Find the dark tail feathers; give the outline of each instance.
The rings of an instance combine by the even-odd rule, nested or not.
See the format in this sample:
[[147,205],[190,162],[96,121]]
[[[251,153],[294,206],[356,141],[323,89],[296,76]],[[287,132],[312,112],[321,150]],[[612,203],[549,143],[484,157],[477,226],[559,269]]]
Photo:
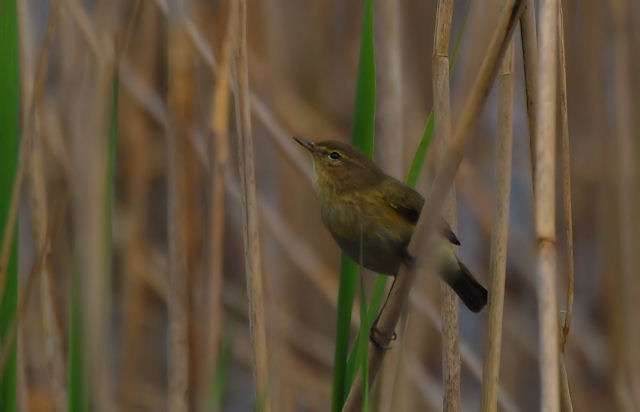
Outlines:
[[448,269],[444,277],[445,282],[453,289],[465,305],[473,312],[478,312],[487,304],[488,294],[487,290],[478,282],[473,277],[467,268],[458,260],[459,269]]

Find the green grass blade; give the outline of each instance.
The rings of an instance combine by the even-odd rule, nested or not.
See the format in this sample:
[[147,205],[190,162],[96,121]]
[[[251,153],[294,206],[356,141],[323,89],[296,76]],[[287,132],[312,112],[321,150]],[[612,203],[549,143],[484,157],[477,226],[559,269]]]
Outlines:
[[433,111],[431,111],[428,118],[422,138],[416,151],[406,180],[407,184],[411,187],[415,187],[416,184],[421,172],[427,152],[433,137],[435,123],[433,113]]
[[366,318],[361,318],[367,320],[364,328],[361,327],[358,335],[348,358],[345,375],[345,387],[350,389],[354,381],[360,366],[362,343],[368,346],[369,338],[369,332],[373,322],[379,311],[384,295],[386,283],[388,276],[378,275],[369,305]]
[[366,0],[366,4],[361,43],[356,94],[351,140],[354,145],[359,148],[370,157],[373,157],[375,125],[375,96],[376,92],[375,73],[374,47],[373,38],[373,16],[374,0]]
[[224,393],[225,393],[228,382],[228,376],[232,359],[232,350],[235,339],[235,327],[232,325],[228,330],[224,339],[221,347],[212,387],[211,410],[214,411],[222,411]]
[[360,282],[360,317],[365,321],[361,322],[359,333],[359,340],[357,344],[360,353],[359,360],[360,368],[362,375],[362,411],[367,412],[369,407],[368,404],[369,395],[368,380],[368,341],[366,338],[369,333],[369,325],[367,313],[367,308],[363,274],[360,274],[361,281]]
[[355,294],[357,277],[358,265],[343,254],[340,267],[340,282],[338,294],[337,326],[334,359],[332,406],[332,411],[337,412],[341,410],[344,400],[345,371],[349,344],[351,312]]
[[[362,31],[354,114],[351,140],[353,144],[371,157],[373,156],[373,148],[375,125],[375,96],[376,92],[374,51],[373,42],[373,16],[374,0],[367,0],[366,4]],[[345,374],[349,344],[351,311],[352,311],[358,273],[358,265],[343,255],[341,260],[340,281],[338,300],[336,341],[334,359],[333,387],[332,398],[332,411],[340,411],[344,402],[349,386],[345,387]]]
[[72,278],[71,291],[70,329],[69,336],[69,375],[68,408],[69,412],[85,412],[89,410],[88,401],[88,392],[85,366],[84,361],[84,354],[82,318],[81,293],[82,286],[80,274],[77,265],[77,258],[74,263]]
[[[3,0],[0,4],[0,161],[0,236],[4,233],[7,223],[8,211],[11,200],[14,181],[16,176],[19,145],[19,84],[18,23],[16,0]],[[0,302],[0,347],[6,338],[16,315],[18,290],[18,279],[17,275],[18,265],[17,258],[18,240],[17,233],[14,235],[7,267],[4,292]],[[16,410],[17,394],[16,380],[17,372],[17,345],[13,344],[0,379],[0,410],[11,412]]]

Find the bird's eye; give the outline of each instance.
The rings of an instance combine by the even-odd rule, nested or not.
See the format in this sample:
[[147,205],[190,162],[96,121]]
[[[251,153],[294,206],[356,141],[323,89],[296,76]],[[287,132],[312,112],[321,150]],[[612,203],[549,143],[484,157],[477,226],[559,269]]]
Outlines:
[[341,156],[337,151],[336,153],[335,151],[330,153],[329,157],[335,160],[340,159],[341,157]]

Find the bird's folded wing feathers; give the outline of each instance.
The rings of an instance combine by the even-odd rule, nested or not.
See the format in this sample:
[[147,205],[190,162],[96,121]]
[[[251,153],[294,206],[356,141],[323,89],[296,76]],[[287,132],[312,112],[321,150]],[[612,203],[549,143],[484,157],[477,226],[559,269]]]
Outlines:
[[[384,199],[391,208],[408,221],[414,224],[417,222],[424,203],[424,198],[416,191],[395,180],[386,180],[383,184],[384,186],[381,191]],[[460,245],[460,242],[446,220],[442,219],[438,229],[439,233],[444,237],[448,239],[451,244]],[[398,186],[403,186],[400,191]]]

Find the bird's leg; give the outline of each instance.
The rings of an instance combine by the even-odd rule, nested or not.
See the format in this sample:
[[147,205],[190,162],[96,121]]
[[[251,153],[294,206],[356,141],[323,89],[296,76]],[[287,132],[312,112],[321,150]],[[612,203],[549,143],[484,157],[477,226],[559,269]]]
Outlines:
[[[386,334],[381,331],[377,328],[377,324],[388,302],[389,298],[391,294],[396,281],[396,276],[394,275],[392,283],[383,305],[374,321],[370,330],[370,341],[379,348],[383,350],[386,350],[390,349],[390,342],[397,339],[397,335],[394,330],[390,335]],[[385,342],[379,341],[377,335],[383,338]]]
[[[393,281],[383,305],[374,321],[370,331],[370,341],[379,348],[383,350],[387,350],[390,349],[390,342],[397,339],[397,335],[394,330],[391,334],[386,334],[378,329],[377,324],[387,304],[396,281],[397,274],[393,276]],[[402,259],[407,267],[413,264],[414,258],[409,253],[405,245],[402,250]],[[384,342],[380,341],[377,336],[383,337]]]

